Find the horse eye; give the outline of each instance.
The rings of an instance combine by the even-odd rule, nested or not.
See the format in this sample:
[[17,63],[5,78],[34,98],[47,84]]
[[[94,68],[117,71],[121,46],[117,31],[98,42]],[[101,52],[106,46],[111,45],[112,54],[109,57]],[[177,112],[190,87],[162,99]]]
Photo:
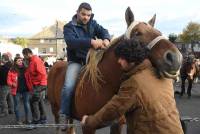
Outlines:
[[137,31],[136,30],[135,35],[138,36],[142,35],[142,33]]

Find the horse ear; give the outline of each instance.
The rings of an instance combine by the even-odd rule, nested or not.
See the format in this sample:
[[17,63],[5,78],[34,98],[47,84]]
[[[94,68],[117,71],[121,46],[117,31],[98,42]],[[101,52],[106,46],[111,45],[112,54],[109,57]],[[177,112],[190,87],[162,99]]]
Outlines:
[[127,25],[128,28],[130,25],[134,20],[134,16],[129,6],[126,10],[125,14],[125,18]]
[[155,23],[156,18],[156,14],[153,14],[155,15],[151,18],[152,19],[147,22],[150,24],[153,28]]

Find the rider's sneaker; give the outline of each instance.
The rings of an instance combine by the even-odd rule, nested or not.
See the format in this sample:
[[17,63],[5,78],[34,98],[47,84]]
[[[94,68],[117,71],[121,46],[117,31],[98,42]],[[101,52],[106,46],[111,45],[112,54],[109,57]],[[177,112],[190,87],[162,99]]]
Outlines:
[[[59,124],[68,124],[69,123],[70,117],[69,117],[64,114],[60,114],[59,117]],[[67,127],[67,125],[63,126],[61,128],[62,131],[66,131]]]

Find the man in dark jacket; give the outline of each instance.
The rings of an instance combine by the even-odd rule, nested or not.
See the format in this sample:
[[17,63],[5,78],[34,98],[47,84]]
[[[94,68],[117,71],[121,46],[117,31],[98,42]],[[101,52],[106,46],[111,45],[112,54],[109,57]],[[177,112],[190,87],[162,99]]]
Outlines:
[[8,55],[7,54],[3,54],[2,57],[2,62],[0,66],[0,117],[3,117],[8,115],[8,113],[9,113],[13,114],[14,109],[13,102],[12,98],[10,94],[10,89],[7,83],[7,78],[8,72],[12,64],[12,63]]
[[93,19],[92,9],[90,5],[87,3],[81,3],[77,11],[77,14],[73,16],[72,20],[64,26],[64,36],[67,46],[67,53],[68,65],[66,73],[64,85],[62,91],[61,99],[60,120],[62,121],[66,118],[70,118],[71,114],[71,109],[70,111],[71,105],[71,101],[74,85],[75,87],[76,80],[80,71],[81,67],[85,64],[87,54],[89,49],[92,48],[96,49],[100,48],[104,48],[109,44],[110,36],[107,30],[105,29],[94,20]]

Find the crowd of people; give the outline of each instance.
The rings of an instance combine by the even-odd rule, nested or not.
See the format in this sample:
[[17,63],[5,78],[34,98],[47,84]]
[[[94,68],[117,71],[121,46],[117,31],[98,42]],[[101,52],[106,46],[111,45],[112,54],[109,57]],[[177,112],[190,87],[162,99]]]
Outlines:
[[[11,114],[15,114],[16,124],[20,125],[23,124],[37,124],[46,123],[47,121],[46,113],[44,105],[44,99],[45,91],[47,88],[47,74],[46,69],[42,60],[42,59],[32,53],[32,50],[28,48],[24,48],[22,52],[24,59],[18,53],[14,58],[14,60],[6,53],[2,55],[1,59],[0,72],[0,117],[5,117]],[[20,111],[20,107],[21,99],[24,107],[24,112]],[[24,113],[24,116],[21,114]]]

